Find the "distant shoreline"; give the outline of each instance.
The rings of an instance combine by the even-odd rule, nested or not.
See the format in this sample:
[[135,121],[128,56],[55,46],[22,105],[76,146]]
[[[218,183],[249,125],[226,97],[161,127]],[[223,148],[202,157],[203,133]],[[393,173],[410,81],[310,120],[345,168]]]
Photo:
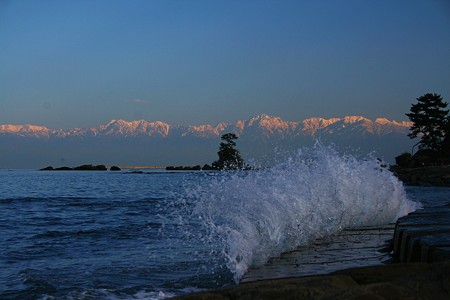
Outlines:
[[[122,169],[164,169],[168,166],[135,166],[123,165],[125,166],[119,165],[118,167]],[[106,166],[109,168],[112,166]]]
[[48,166],[44,168],[39,169],[39,171],[109,171],[107,170],[114,171],[120,171],[124,169],[131,169],[135,170],[142,169],[164,169],[167,167],[163,166],[130,166],[104,165],[99,165],[85,164],[80,166],[72,167],[63,166],[61,167],[56,167]]
[[428,166],[412,168],[408,168],[393,166],[389,169],[406,185],[425,186],[450,186],[450,165],[444,166]]

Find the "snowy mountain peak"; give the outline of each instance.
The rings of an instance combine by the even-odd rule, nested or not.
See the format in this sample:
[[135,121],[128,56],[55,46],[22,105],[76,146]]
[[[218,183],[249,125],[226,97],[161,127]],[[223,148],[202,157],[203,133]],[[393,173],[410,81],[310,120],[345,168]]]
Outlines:
[[343,121],[347,124],[351,124],[359,122],[371,122],[370,120],[361,116],[345,116]]
[[386,118],[378,118],[374,121],[379,124],[384,125],[392,123],[391,121]]
[[391,121],[386,118],[377,118],[375,121],[375,123],[377,123],[381,125],[392,125],[397,126],[410,127],[414,124],[412,122],[406,121],[399,122],[392,120],[394,121]]
[[265,121],[269,121],[277,117],[272,117],[266,114],[262,114],[251,118],[248,122],[248,126],[253,126],[255,124],[260,124],[260,123]]
[[20,131],[24,126],[25,125],[17,125],[7,124],[5,125],[0,125],[0,131],[6,133],[16,133]]
[[221,122],[215,127],[215,130],[217,130],[217,132],[221,132],[225,130],[225,128],[226,128],[230,125],[229,123]]
[[48,137],[52,132],[50,129],[44,126],[32,125],[28,124],[22,125],[14,125],[9,124],[5,125],[0,125],[0,133],[18,135],[16,136],[31,137]]
[[124,120],[112,120],[104,125],[100,125],[97,131],[96,129],[97,134],[104,135],[119,136],[130,137],[140,135],[146,135],[150,136],[157,135],[165,137],[169,134],[170,126],[169,124],[159,121],[157,121],[150,123],[144,120],[140,120],[134,121],[129,122]]
[[276,117],[270,116],[266,114],[264,114],[251,118],[248,122],[248,126],[255,126],[255,125],[268,128],[288,128],[290,122],[282,120],[280,117]]
[[340,118],[336,118],[326,119],[318,117],[313,117],[315,118],[309,118],[302,121],[303,130],[304,132],[308,132],[314,135],[316,131],[326,127],[341,120]]
[[14,125],[8,124],[6,125],[0,125],[0,132],[8,132],[12,133],[25,132],[44,132],[42,131],[48,132],[49,130],[47,127],[35,125],[26,124],[24,125]]

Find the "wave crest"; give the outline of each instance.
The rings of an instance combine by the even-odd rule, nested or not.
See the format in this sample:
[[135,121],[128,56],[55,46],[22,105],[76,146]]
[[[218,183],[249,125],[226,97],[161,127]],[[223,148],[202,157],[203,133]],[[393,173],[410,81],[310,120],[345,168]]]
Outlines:
[[209,240],[219,244],[226,259],[228,267],[234,275],[235,281],[239,281],[250,266],[261,266],[271,257],[307,244],[316,239],[332,235],[347,227],[386,224],[418,208],[418,204],[407,199],[402,183],[374,157],[358,159],[351,155],[341,155],[331,147],[319,145],[311,149],[303,149],[271,168],[256,171],[229,173],[221,174],[207,184],[201,184],[188,193],[196,199],[194,212],[206,227],[209,234]]

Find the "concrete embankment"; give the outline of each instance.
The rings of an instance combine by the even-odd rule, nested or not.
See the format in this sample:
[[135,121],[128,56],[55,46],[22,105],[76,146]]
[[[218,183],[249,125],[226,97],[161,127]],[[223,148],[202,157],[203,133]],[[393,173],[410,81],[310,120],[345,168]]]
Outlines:
[[450,206],[444,207],[436,207],[419,210],[399,219],[396,224],[394,237],[393,256],[401,262],[436,262],[446,260],[450,260]]
[[391,260],[390,249],[391,240],[394,234],[394,223],[382,226],[376,226],[352,228],[346,229],[336,235],[326,238],[317,240],[308,246],[300,247],[292,251],[284,253],[277,257],[272,258],[262,267],[249,269],[247,273],[242,279],[240,283],[245,283],[259,280],[280,278],[287,277],[295,277],[324,274],[328,274],[335,271],[362,266],[381,265]]
[[[348,232],[338,237],[338,242],[326,241],[324,251],[331,251],[324,256],[331,258],[334,252],[338,253],[337,249],[343,245],[350,246],[344,253],[355,250],[359,252],[357,239],[371,232],[384,235],[389,232],[392,240],[393,256],[400,262],[366,267],[350,268],[321,275],[298,277],[300,264],[297,258],[302,257],[294,252],[281,260],[282,272],[289,271],[284,275],[296,277],[273,279],[266,279],[271,276],[276,277],[275,273],[281,264],[279,260],[276,267],[268,268],[269,272],[252,272],[237,286],[183,296],[179,299],[360,299],[450,299],[450,206],[429,208],[420,210],[399,219],[395,226],[395,231],[392,235],[392,227],[359,229],[355,232]],[[387,257],[380,254],[383,247],[377,242],[372,246],[368,245],[369,252],[376,255],[371,258],[373,263],[379,263]],[[314,253],[308,254],[307,249],[303,249],[302,253],[308,255],[307,260],[314,258]],[[322,263],[319,258],[318,264],[313,265],[317,270]],[[340,243],[339,239],[345,239],[345,244]],[[348,258],[356,258],[353,252]]]

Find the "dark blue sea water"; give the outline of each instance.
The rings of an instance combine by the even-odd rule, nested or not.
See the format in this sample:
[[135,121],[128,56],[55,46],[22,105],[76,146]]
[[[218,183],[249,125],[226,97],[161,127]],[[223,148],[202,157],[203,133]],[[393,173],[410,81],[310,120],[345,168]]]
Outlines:
[[204,241],[192,239],[190,235],[202,235],[194,219],[188,223],[181,219],[188,211],[177,197],[186,181],[194,182],[204,175],[187,173],[146,172],[142,174],[128,174],[124,172],[50,172],[16,171],[0,171],[0,239],[0,298],[34,299],[73,298],[91,299],[106,298],[162,298],[192,288],[209,288],[232,282],[231,272],[208,253],[202,253],[213,249],[204,246]]
[[424,201],[429,205],[448,201],[450,190],[444,188],[403,188],[402,184],[375,159],[358,160],[350,156],[342,156],[327,148],[298,153],[270,169],[246,172],[183,172],[173,173],[160,170],[146,170],[142,173],[122,172],[0,170],[0,299],[161,299],[198,290],[219,287],[237,283],[248,268],[264,264],[269,258],[308,243],[315,239],[336,233],[346,227],[388,223],[418,207],[416,201]]

